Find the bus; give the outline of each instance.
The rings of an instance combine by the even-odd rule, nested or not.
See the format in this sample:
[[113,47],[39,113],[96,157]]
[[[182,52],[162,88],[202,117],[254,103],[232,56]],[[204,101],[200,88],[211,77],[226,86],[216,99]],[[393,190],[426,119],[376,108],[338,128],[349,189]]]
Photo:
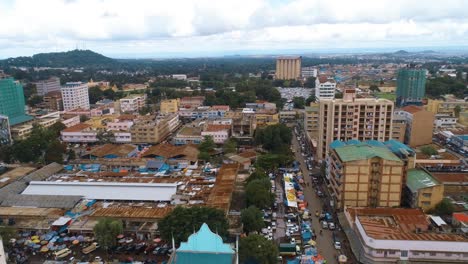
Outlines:
[[54,255],[56,259],[61,259],[66,257],[72,253],[72,251],[70,249],[66,248],[64,249],[63,249],[59,251],[54,252]]

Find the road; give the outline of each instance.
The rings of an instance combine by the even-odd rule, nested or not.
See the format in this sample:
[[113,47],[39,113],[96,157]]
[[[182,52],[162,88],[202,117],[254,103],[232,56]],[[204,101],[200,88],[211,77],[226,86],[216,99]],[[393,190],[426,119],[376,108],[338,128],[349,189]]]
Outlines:
[[[316,231],[317,235],[316,239],[318,251],[327,261],[327,263],[337,263],[337,256],[341,253],[334,248],[332,235],[332,231],[324,228],[321,236],[318,232],[322,229],[318,219],[315,215],[315,211],[317,210],[321,212],[323,208],[323,204],[322,199],[327,200],[324,198],[319,198],[316,194],[314,187],[315,187],[311,180],[311,177],[309,177],[309,171],[306,166],[304,158],[301,154],[301,150],[300,145],[296,137],[293,137],[293,147],[295,151],[295,159],[300,162],[300,168],[304,175],[304,179],[307,185],[304,188],[304,193],[305,199],[308,203],[308,208],[312,215],[314,215],[311,219],[312,219],[312,228]],[[313,169],[312,172],[317,173],[320,169]],[[335,230],[336,233],[342,233],[337,230]],[[337,219],[334,219],[335,223],[337,222]],[[344,237],[341,234],[340,237]],[[326,188],[322,188],[323,190]]]

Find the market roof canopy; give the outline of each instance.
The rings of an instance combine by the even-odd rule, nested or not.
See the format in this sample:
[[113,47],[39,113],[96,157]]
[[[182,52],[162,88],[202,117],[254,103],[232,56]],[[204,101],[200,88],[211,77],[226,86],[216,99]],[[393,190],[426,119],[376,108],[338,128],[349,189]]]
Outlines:
[[176,194],[177,184],[173,183],[131,183],[109,182],[42,182],[32,181],[22,194],[44,195],[71,196],[82,196],[87,199],[106,200],[122,200],[145,201],[170,201],[172,195]]

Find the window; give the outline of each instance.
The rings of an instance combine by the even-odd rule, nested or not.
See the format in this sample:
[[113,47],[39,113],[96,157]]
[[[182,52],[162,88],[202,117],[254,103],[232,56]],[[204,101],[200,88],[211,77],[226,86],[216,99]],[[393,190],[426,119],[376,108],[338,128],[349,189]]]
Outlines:
[[379,254],[383,254],[383,250],[376,250],[376,253]]
[[[408,251],[401,251],[401,257],[408,257]],[[394,255],[394,251],[390,251],[393,252]],[[392,254],[391,252],[390,254]]]
[[452,256],[452,253],[445,253],[445,256],[450,257]]
[[436,256],[436,252],[430,252],[430,256]]
[[416,251],[415,251],[411,253],[413,254],[411,255],[418,256],[420,253]]
[[423,197],[430,198],[432,194],[430,193],[423,193]]

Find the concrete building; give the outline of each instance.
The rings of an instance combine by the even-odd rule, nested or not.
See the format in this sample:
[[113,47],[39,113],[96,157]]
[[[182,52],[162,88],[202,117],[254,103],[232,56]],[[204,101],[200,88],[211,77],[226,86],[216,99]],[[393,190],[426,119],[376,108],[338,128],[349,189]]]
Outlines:
[[36,85],[36,89],[37,93],[39,96],[43,96],[51,92],[60,92],[61,89],[60,78],[56,77],[52,77],[46,80],[42,80],[34,83]]
[[430,112],[425,110],[421,107],[413,105],[409,105],[402,108],[402,109],[395,111],[395,115],[406,120],[406,127],[405,138],[404,143],[412,147],[415,147],[432,143],[432,138],[434,127],[434,114]]
[[59,91],[53,91],[44,95],[43,99],[44,103],[48,109],[54,110],[63,111],[63,106],[62,93]]
[[317,77],[318,69],[314,67],[302,67],[301,72],[301,76],[305,79],[312,77]]
[[320,119],[317,152],[318,159],[324,159],[329,150],[329,144],[334,140],[341,140],[345,141],[355,139],[363,141],[368,140],[388,141],[392,135],[393,102],[386,99],[356,98],[356,94],[354,89],[345,89],[343,99],[326,99],[319,101],[319,115]]
[[348,144],[338,141],[334,141],[331,145],[331,149],[330,154],[326,161],[326,177],[329,180],[333,198],[338,209],[342,209],[347,206],[386,207],[400,206],[404,165],[403,161],[390,151],[387,147],[383,146],[373,145],[366,143],[348,141]]
[[204,106],[203,105],[205,98],[204,96],[194,96],[190,97],[184,97],[180,99],[180,108],[196,108],[202,106]]
[[229,139],[231,130],[231,125],[218,125],[208,124],[201,133],[203,137],[207,136],[211,136],[213,140],[216,144],[221,144],[225,143],[225,141]]
[[26,122],[33,119],[32,117],[25,114],[25,103],[23,89],[22,85],[17,81],[12,78],[4,78],[0,77],[0,115],[8,116],[10,126],[13,126],[17,124]]
[[341,222],[350,243],[351,248],[359,263],[371,264],[388,263],[468,263],[468,239],[462,235],[451,233],[447,233],[440,229],[439,225],[431,223],[428,218],[421,209],[383,208],[346,208]]
[[403,68],[398,71],[397,82],[397,88],[396,95],[397,93],[396,104],[397,106],[402,107],[408,105],[422,105],[422,101],[425,96],[426,70],[424,69],[407,68]]
[[434,208],[444,197],[444,186],[433,177],[430,173],[425,170],[417,168],[408,170],[406,180],[406,185],[404,189],[404,199],[403,203],[413,208],[420,208],[426,212],[429,210]]
[[176,98],[178,99],[174,99],[162,100],[160,104],[160,111],[162,114],[171,113],[176,113],[179,111],[180,99]]
[[161,142],[169,136],[171,132],[169,125],[168,120],[170,120],[172,116],[167,118],[145,119],[135,120],[134,125],[130,128],[132,143],[139,144],[144,144],[142,143],[151,144],[156,144]]
[[89,110],[90,108],[89,96],[87,83],[79,82],[68,82],[63,86],[61,87],[63,106],[64,110],[67,111],[77,109]]
[[123,113],[136,113],[143,108],[146,104],[146,98],[147,98],[146,94],[133,94],[119,100],[120,106],[120,112]]
[[279,116],[280,122],[293,122],[297,120],[298,114],[296,111],[292,110],[286,111],[288,110],[283,110],[285,111],[279,111]]
[[0,115],[0,145],[4,145],[11,144],[12,140],[11,135],[9,121],[8,117],[3,115]]
[[255,116],[255,120],[257,127],[262,127],[272,125],[279,124],[279,114],[275,113],[274,114],[262,113],[256,113]]
[[63,142],[72,143],[93,143],[98,141],[97,136],[97,131],[92,129],[91,125],[87,124],[80,123],[80,124],[70,127],[67,128],[61,131],[61,138]]
[[317,101],[319,101],[323,99],[334,99],[335,95],[336,83],[334,79],[326,76],[320,76],[316,79],[315,90],[315,96]]
[[276,79],[285,80],[297,79],[301,77],[301,63],[302,57],[298,56],[300,57],[278,57],[276,61]]
[[403,117],[396,115],[393,116],[392,125],[392,139],[398,140],[399,141],[403,143],[405,139],[406,127],[406,119]]
[[307,133],[308,138],[315,140],[315,142],[317,142],[319,134],[319,130],[320,126],[319,124],[320,120],[319,115],[319,111],[320,109],[319,104],[315,103],[311,103],[310,106],[305,107],[304,116],[304,126],[305,130]]
[[425,105],[425,109],[435,114],[443,114],[448,115],[454,117],[456,117],[455,109],[457,108],[461,111],[459,113],[468,112],[468,102],[462,99],[450,99],[444,100],[428,99],[427,105]]
[[434,123],[435,128],[448,128],[456,126],[458,119],[457,117],[449,116],[451,115],[441,114],[435,114],[435,118]]
[[187,79],[187,75],[185,74],[174,74],[171,76],[173,79],[186,81]]

